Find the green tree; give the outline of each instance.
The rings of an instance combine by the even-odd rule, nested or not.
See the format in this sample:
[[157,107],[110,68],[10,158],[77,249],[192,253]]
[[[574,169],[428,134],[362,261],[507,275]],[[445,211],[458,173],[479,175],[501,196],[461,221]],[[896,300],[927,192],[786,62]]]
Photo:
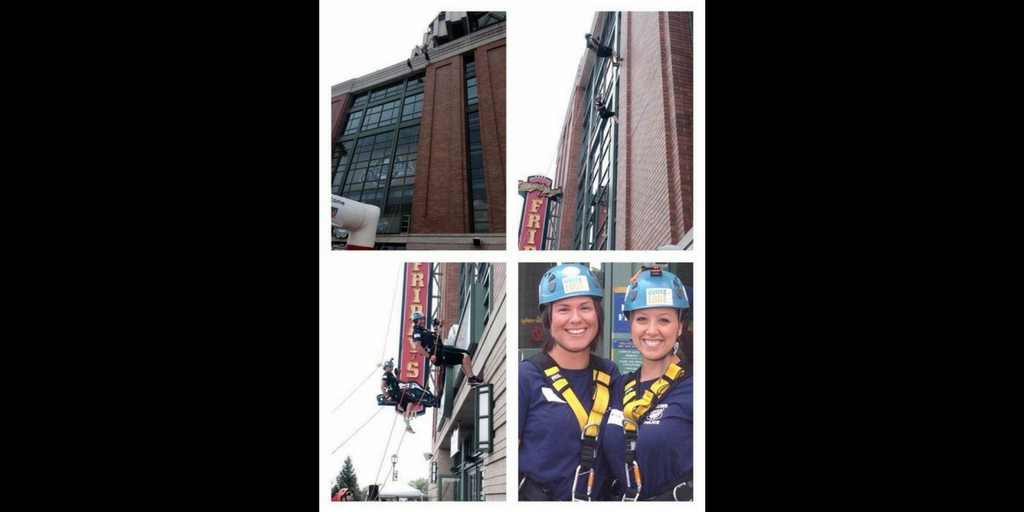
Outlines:
[[428,487],[429,483],[426,478],[420,478],[413,481],[408,482],[408,485],[417,489],[426,494]]
[[336,483],[332,487],[332,496],[337,493],[341,488],[349,488],[353,493],[356,501],[365,501],[365,493],[360,487],[358,483],[356,473],[350,456],[347,456],[343,468],[336,478]]

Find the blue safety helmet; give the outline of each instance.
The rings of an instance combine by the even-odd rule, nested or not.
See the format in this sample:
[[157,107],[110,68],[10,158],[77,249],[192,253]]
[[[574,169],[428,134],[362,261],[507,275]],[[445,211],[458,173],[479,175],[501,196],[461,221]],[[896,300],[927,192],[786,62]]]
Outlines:
[[383,365],[384,368],[393,367],[394,367],[394,364],[393,359],[384,362]]
[[591,269],[580,264],[573,263],[556,266],[550,269],[544,274],[539,285],[539,306],[542,311],[545,305],[565,298],[581,296],[592,296],[599,299],[603,298],[603,292],[597,277]]
[[411,316],[411,320],[414,321],[424,318],[425,315],[420,311],[414,311]]
[[628,288],[624,303],[624,311],[628,312],[641,309],[657,307],[668,307],[680,309],[689,309],[690,305],[686,290],[680,279],[671,272],[655,267],[643,267],[633,278]]

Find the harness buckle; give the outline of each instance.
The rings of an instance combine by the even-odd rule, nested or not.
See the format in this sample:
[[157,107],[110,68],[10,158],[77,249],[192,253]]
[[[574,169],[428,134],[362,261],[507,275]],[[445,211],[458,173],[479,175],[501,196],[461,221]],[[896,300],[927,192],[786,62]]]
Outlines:
[[[573,481],[572,494],[572,502],[589,502],[592,489],[589,483],[589,479],[588,477],[587,499],[581,499],[577,497],[576,489],[581,472],[582,466],[578,465],[575,472],[575,476]],[[582,473],[582,475],[592,475],[594,470],[589,470]]]
[[[674,501],[682,501],[676,495],[677,490],[681,487],[685,486],[688,488],[692,489],[693,485],[692,481],[687,481],[679,484],[674,487],[672,493]],[[691,500],[686,501],[692,501],[692,497]]]
[[[622,501],[629,501],[634,502],[638,500],[642,489],[642,483],[640,480],[640,472],[637,464],[634,460],[632,463],[632,468],[627,464],[625,466],[625,470],[626,476],[625,481],[626,487],[623,493]],[[630,470],[632,469],[636,480],[637,486],[635,490],[630,486]]]
[[588,423],[583,427],[581,431],[581,435],[580,439],[583,440],[586,438],[586,431],[589,427],[594,426],[600,428],[600,424],[598,423]]

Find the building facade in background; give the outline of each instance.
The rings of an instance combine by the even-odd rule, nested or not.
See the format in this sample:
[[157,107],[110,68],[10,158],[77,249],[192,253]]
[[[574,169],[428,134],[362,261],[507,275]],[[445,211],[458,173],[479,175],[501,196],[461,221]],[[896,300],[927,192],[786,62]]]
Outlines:
[[442,325],[445,338],[444,345],[467,350],[471,356],[474,373],[485,380],[486,384],[471,388],[459,367],[446,367],[443,372],[432,371],[431,378],[438,391],[439,403],[433,413],[430,482],[427,493],[429,501],[506,501],[506,451],[507,443],[506,408],[506,265],[502,263],[434,263],[433,274],[441,300],[437,316]]
[[[408,62],[399,62],[371,74],[332,86],[332,194],[381,208],[374,249],[414,250],[425,249],[505,249],[506,53],[504,12],[445,12],[439,14],[422,40],[428,51],[415,50]],[[332,245],[343,246],[345,232],[332,228]]]
[[[561,189],[561,201],[551,203],[545,249],[566,250],[640,250],[692,248],[693,206],[693,20],[691,12],[597,12],[591,32],[625,59],[618,67],[588,50],[583,57],[560,138],[553,187]],[[598,95],[619,118],[600,119],[594,104]]]
[[[623,313],[623,306],[630,280],[646,263],[581,263],[592,269],[602,285],[603,297],[601,304],[604,313],[603,338],[599,343],[596,353],[615,362],[623,375],[640,368],[641,360],[639,352],[633,345],[628,321]],[[564,262],[519,263],[519,325],[518,356],[521,361],[539,352],[547,336],[542,325],[538,304],[538,285],[547,270]],[[658,263],[660,267],[665,268],[680,278],[686,290],[691,307],[687,315],[687,327],[681,344],[687,357],[692,359],[693,336],[692,313],[694,305],[693,274],[693,263]]]

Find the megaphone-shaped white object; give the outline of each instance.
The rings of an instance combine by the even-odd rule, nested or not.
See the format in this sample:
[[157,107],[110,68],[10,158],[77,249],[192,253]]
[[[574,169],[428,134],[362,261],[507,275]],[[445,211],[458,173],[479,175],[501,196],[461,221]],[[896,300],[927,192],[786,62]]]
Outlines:
[[348,230],[349,234],[346,250],[372,250],[374,245],[378,223],[380,216],[380,208],[344,198],[340,196],[331,194],[331,224],[336,227]]

